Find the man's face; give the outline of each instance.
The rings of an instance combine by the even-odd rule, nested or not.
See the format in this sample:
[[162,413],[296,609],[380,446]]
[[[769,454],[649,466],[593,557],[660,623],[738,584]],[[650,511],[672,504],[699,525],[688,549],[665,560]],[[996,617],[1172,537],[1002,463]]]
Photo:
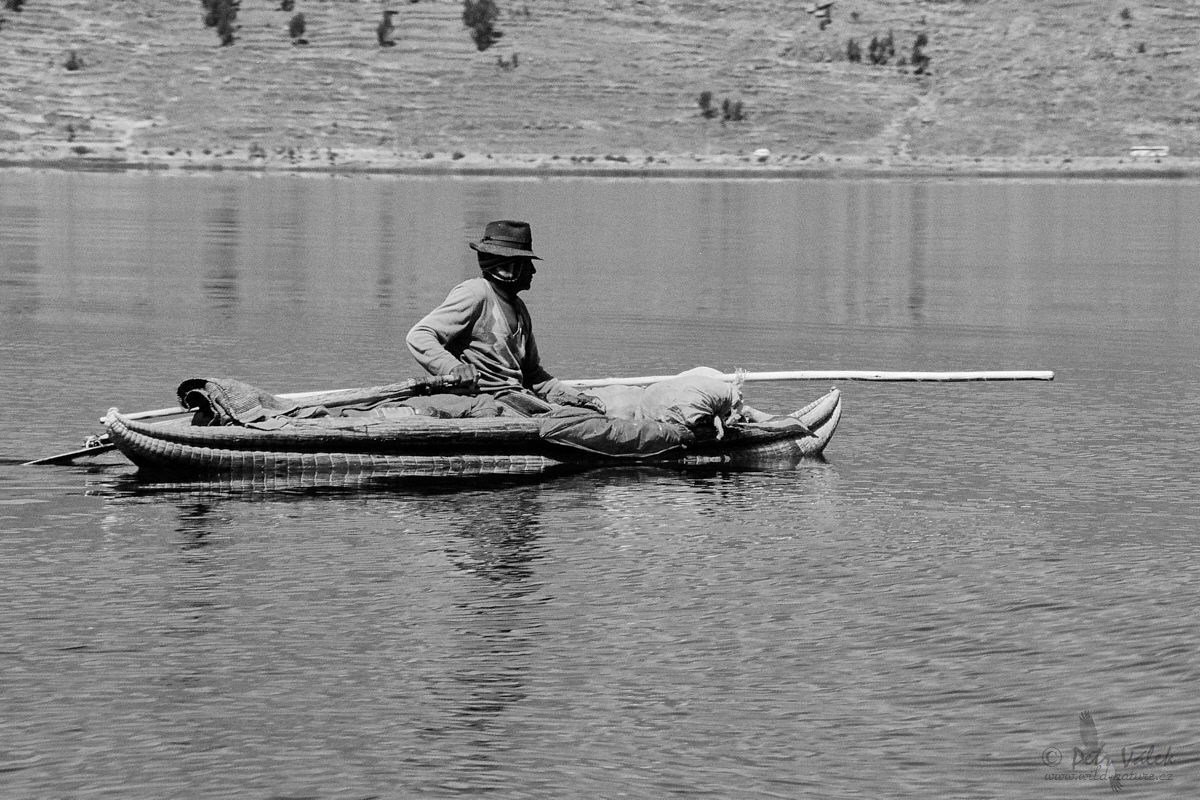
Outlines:
[[526,258],[513,258],[505,260],[494,266],[489,268],[489,272],[507,289],[515,293],[526,290],[530,288],[533,276],[536,272],[532,259]]

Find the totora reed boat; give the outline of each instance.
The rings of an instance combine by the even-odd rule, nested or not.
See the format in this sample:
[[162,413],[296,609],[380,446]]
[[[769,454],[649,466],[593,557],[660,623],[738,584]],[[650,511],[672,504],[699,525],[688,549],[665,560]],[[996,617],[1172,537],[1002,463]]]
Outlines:
[[143,472],[201,476],[299,476],[316,474],[444,476],[465,475],[531,475],[558,469],[623,464],[646,464],[688,466],[720,464],[762,466],[820,455],[832,439],[841,415],[841,394],[836,388],[789,416],[804,424],[772,428],[730,425],[722,438],[703,437],[650,454],[609,455],[546,439],[538,419],[506,416],[472,419],[411,416],[394,419],[340,418],[322,424],[289,424],[273,430],[234,426],[198,426],[186,420],[152,423],[132,418],[112,408],[104,419],[108,440]]

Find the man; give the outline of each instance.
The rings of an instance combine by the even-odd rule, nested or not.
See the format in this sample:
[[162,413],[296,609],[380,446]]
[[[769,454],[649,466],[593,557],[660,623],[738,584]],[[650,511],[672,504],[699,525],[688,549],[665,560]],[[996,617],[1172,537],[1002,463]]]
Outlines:
[[535,269],[530,226],[525,222],[502,220],[487,224],[482,240],[468,245],[476,251],[482,276],[456,285],[443,303],[414,326],[405,339],[416,360],[432,375],[447,375],[461,383],[477,383],[480,392],[491,395],[510,408],[532,412],[544,409],[531,395],[552,404],[586,407],[604,413],[604,405],[596,398],[582,394],[548,374],[541,364],[528,310],[518,294],[530,288]]

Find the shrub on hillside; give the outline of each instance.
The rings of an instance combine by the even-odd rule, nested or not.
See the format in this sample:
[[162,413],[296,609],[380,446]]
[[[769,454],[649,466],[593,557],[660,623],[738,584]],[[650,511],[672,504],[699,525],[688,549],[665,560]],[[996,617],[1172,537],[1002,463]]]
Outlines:
[[394,26],[392,18],[397,12],[393,10],[384,10],[382,18],[376,29],[378,43],[382,47],[390,47],[396,45],[392,37],[394,30]]
[[238,8],[238,0],[201,0],[205,13],[204,21],[206,26],[215,28],[222,46],[227,46],[233,44],[235,31],[237,30],[236,19]]
[[218,23],[216,31],[222,46],[228,46],[233,44],[235,40],[234,34],[237,28],[235,24],[233,15],[226,15],[221,17]]
[[726,97],[722,104],[722,120],[738,122],[746,119],[742,101],[732,101]]
[[306,22],[303,13],[296,13],[289,22],[289,34],[293,41],[293,45],[307,45],[308,41],[303,37],[306,30]]
[[471,31],[471,35],[479,51],[483,52],[503,36],[503,32],[496,30],[494,24],[499,12],[494,0],[464,0],[463,22]]
[[868,55],[872,64],[877,65],[884,65],[895,56],[895,50],[893,33],[889,30],[888,34],[884,37],[873,36],[869,46]]
[[925,54],[924,49],[928,44],[928,35],[924,32],[918,33],[913,46],[910,59],[911,63],[914,68],[914,74],[920,75],[925,74],[928,70],[931,59]]
[[723,99],[719,110],[713,106],[713,92],[705,90],[700,94],[698,100],[701,116],[709,120],[720,114],[722,122],[737,121],[744,121],[746,117],[743,103],[739,100],[735,101],[728,98]]

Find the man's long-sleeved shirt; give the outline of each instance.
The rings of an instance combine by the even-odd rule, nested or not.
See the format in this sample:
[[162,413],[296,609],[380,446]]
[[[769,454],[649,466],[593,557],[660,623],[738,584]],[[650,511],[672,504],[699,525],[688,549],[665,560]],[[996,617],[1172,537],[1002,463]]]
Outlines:
[[451,291],[444,302],[415,325],[407,334],[406,343],[417,361],[431,374],[445,374],[460,363],[471,365],[478,371],[480,391],[486,393],[528,389],[544,398],[564,387],[542,368],[527,307],[519,297],[500,291],[484,277],[464,281]]

